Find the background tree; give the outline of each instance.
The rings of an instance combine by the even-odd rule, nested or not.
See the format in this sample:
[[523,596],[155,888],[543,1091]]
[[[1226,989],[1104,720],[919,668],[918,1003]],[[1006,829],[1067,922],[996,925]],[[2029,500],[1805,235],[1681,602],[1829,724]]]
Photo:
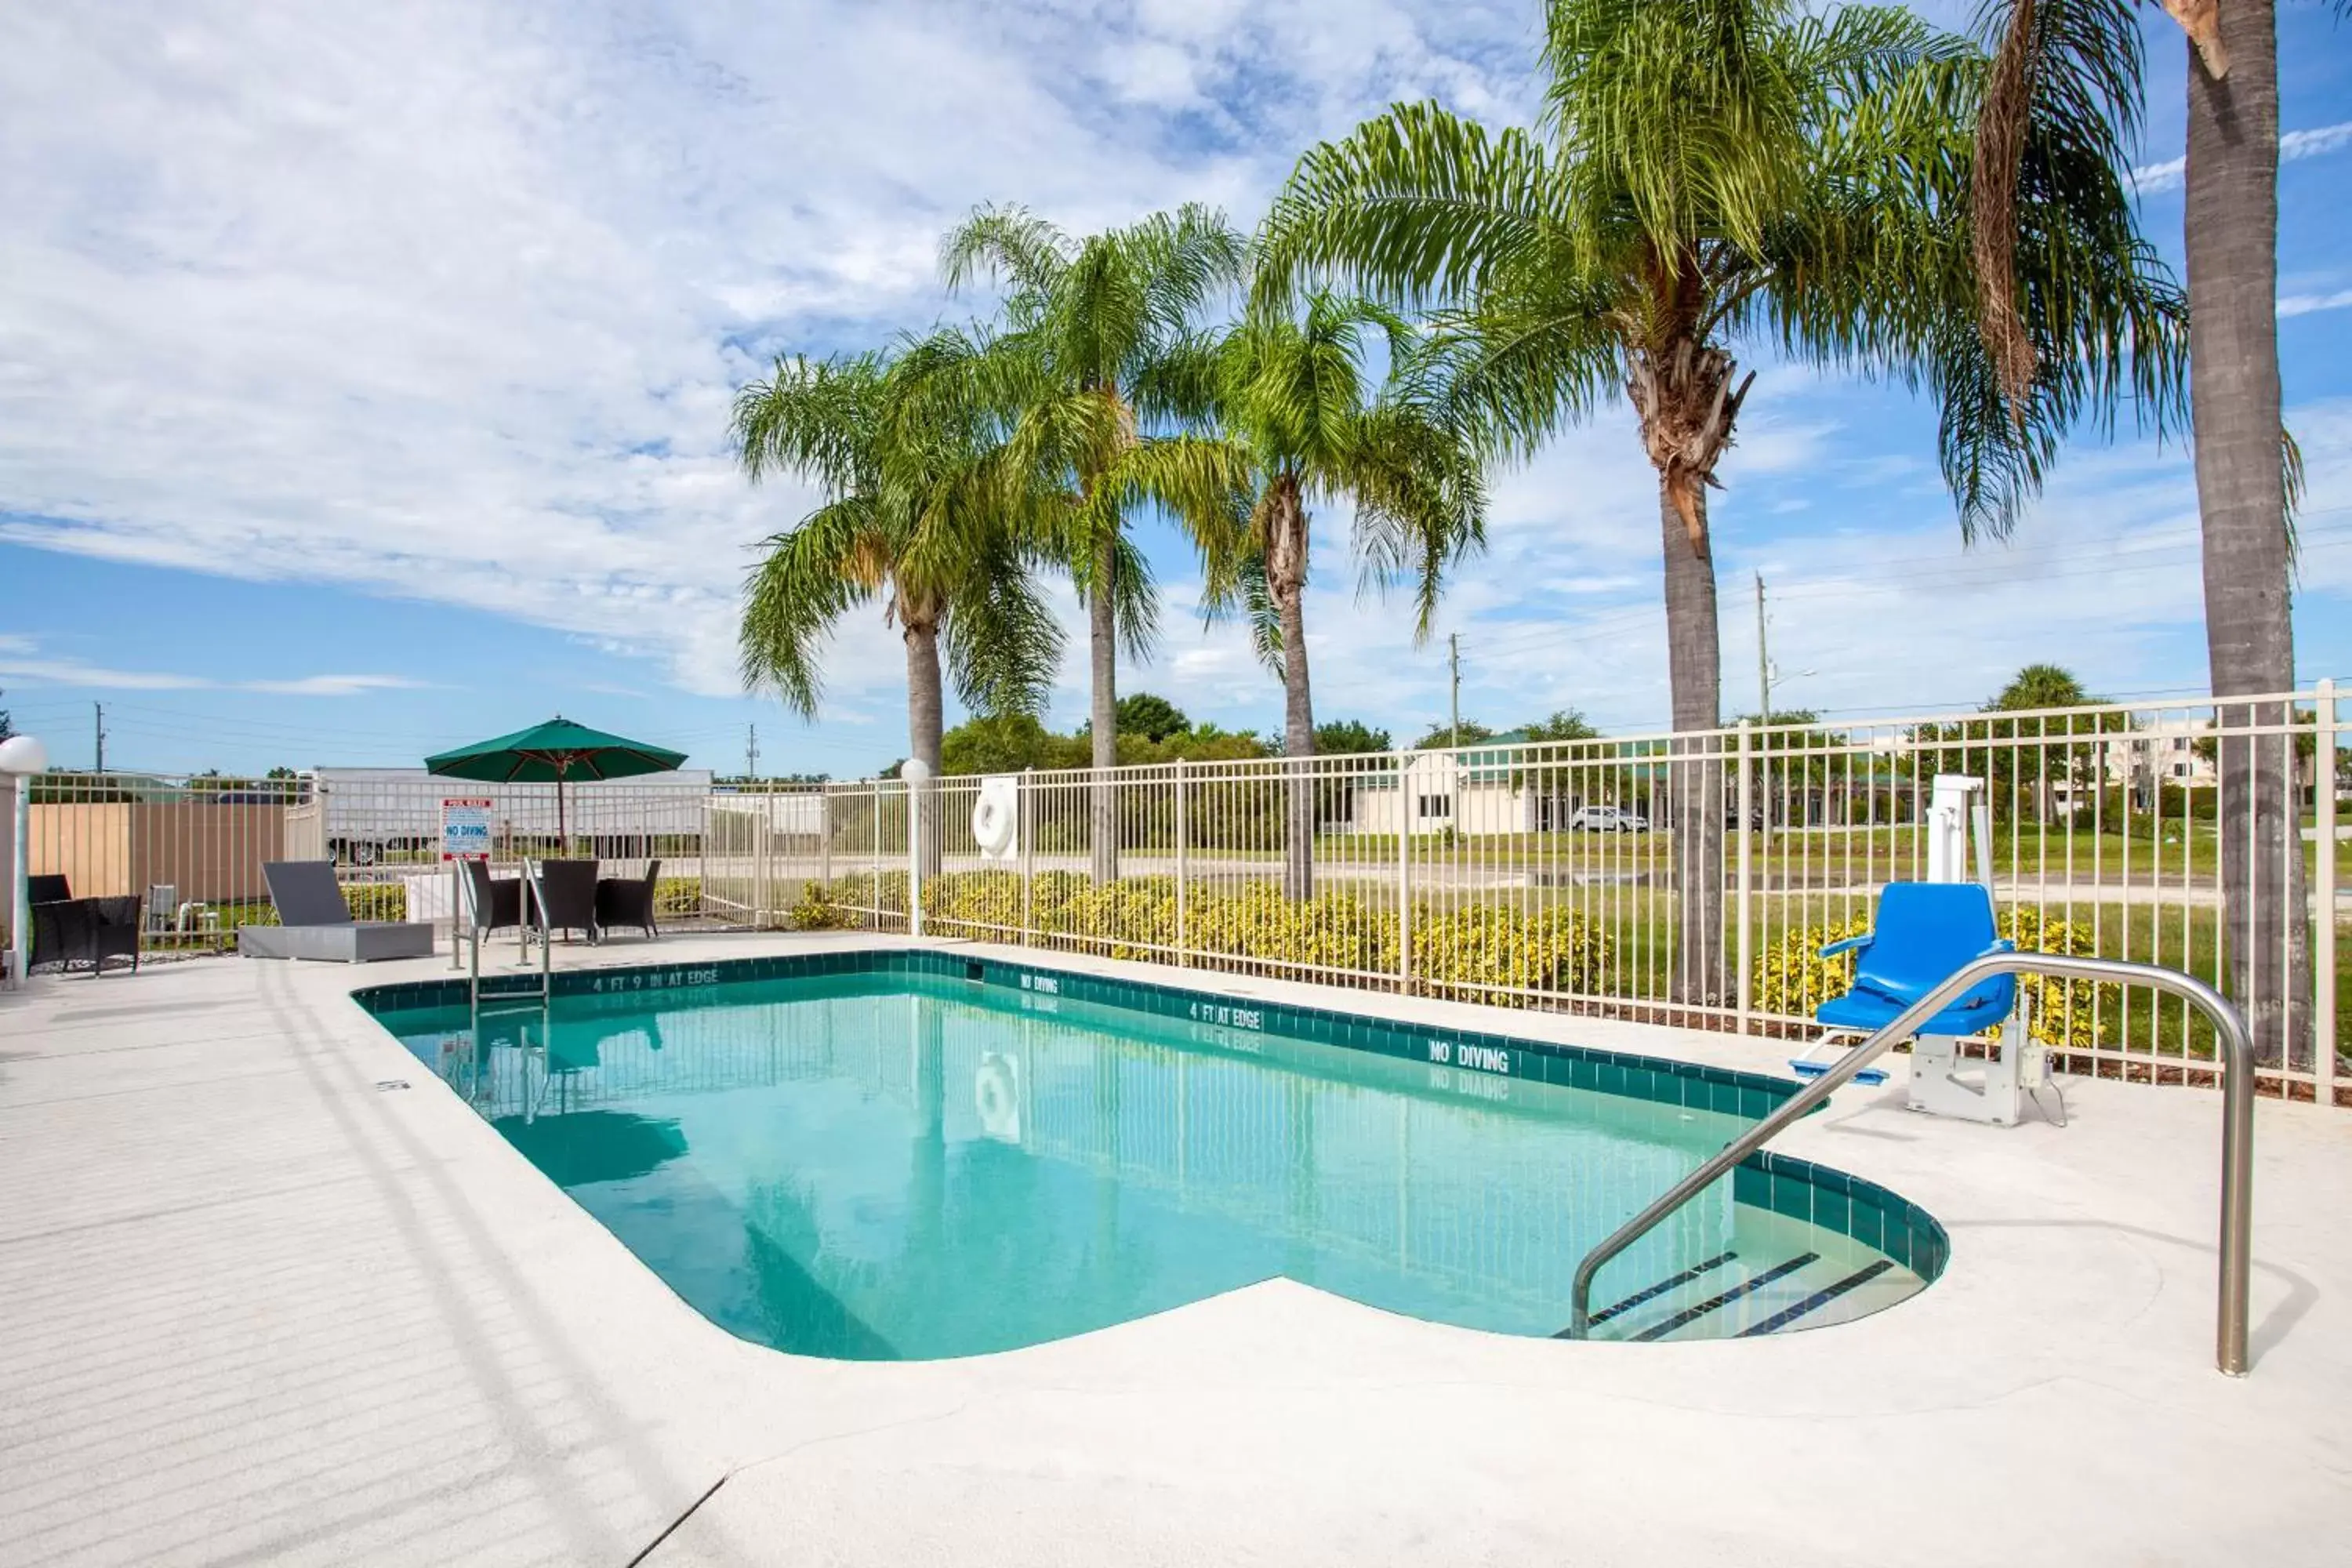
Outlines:
[[1329,755],[1359,754],[1387,752],[1392,745],[1391,732],[1353,720],[1326,721],[1316,726],[1315,742],[1318,754]]
[[1601,733],[1579,710],[1557,710],[1548,717],[1520,727],[1518,733],[1530,742],[1548,742],[1555,744],[1525,753],[1513,773],[1512,784],[1551,803],[1538,807],[1536,826],[1556,828],[1564,825],[1566,818],[1603,777],[1591,764],[1613,753],[1613,749],[1603,745],[1579,746],[1559,743],[1600,741]]
[[2052,663],[2024,665],[1979,710],[1988,715],[2014,715],[1920,727],[1912,738],[1927,749],[1916,765],[1915,783],[1938,773],[1955,773],[1986,780],[1989,803],[1997,819],[2012,820],[2023,815],[2046,826],[2056,821],[2058,791],[2065,789],[2070,808],[2101,781],[2113,743],[2087,738],[2129,731],[2130,715],[2105,707],[2106,700],[2088,693],[2073,672]]
[[[1247,604],[1260,652],[1285,686],[1284,755],[1304,759],[1316,751],[1304,599],[1309,578],[1313,509],[1339,501],[1352,505],[1354,546],[1366,587],[1384,588],[1401,574],[1413,579],[1416,644],[1426,639],[1446,568],[1483,544],[1483,482],[1476,447],[1416,357],[1410,329],[1401,317],[1364,300],[1316,290],[1297,311],[1261,302],[1223,336],[1208,360],[1208,404],[1223,434],[1249,456],[1255,495],[1242,552],[1228,562],[1211,562],[1211,605]],[[1317,790],[1303,772],[1288,780],[1284,890],[1294,900],[1311,897]],[[1368,356],[1375,344],[1384,350],[1389,374],[1375,387]]]
[[[2273,734],[2223,743],[2218,773],[2221,856],[2227,990],[2245,1008],[2262,1060],[2310,1066],[2309,1012],[2289,1001],[2309,997],[2312,977],[2294,761],[2274,731],[2288,718],[2284,702],[2227,702],[2225,699],[2282,694],[2294,688],[2291,591],[2294,447],[2284,443],[2276,317],[2278,99],[2273,0],[2164,0],[2188,37],[2184,226],[2190,319],[2189,368],[2210,688],[2224,728],[2273,728]],[[2026,222],[2011,195],[2033,173],[2021,158],[2020,126],[2053,106],[2123,150],[2137,141],[2144,96],[2138,8],[2128,0],[1994,0],[1984,20],[1999,37],[1994,88],[1984,97],[1975,146],[1974,219],[1982,289],[1981,329],[2012,399],[2034,370],[2032,345],[2016,331],[2017,296],[2031,284],[2011,259]]]
[[1435,723],[1407,749],[1415,751],[1449,749],[1454,745],[1456,735],[1463,746],[1491,741],[1496,733],[1489,728],[1472,720],[1464,720],[1457,726],[1449,721]]
[[1191,731],[1192,724],[1187,716],[1171,701],[1155,694],[1142,691],[1119,700],[1116,710],[1118,732],[1121,735],[1139,735],[1149,740],[1159,741]]
[[1034,714],[1017,712],[974,717],[945,733],[942,747],[942,773],[958,775],[1020,773],[1031,769],[1062,769],[1086,766],[1088,748],[1083,740],[1049,732]]
[[[1156,605],[1148,565],[1128,532],[1129,521],[1149,504],[1177,517],[1206,553],[1232,551],[1245,496],[1245,465],[1221,443],[1188,433],[1201,422],[1197,379],[1171,374],[1192,354],[1197,317],[1230,289],[1241,268],[1242,243],[1219,213],[1191,205],[1078,240],[1019,207],[981,208],[945,238],[941,262],[950,289],[985,275],[1003,287],[1003,331],[988,339],[983,363],[993,402],[1011,421],[1015,483],[1059,501],[1045,537],[1070,570],[1088,613],[1093,766],[1106,770],[1117,763],[1117,658],[1122,643],[1132,658],[1148,657],[1156,629]],[[1093,877],[1106,884],[1118,877],[1116,786],[1108,776],[1094,784],[1090,811]]]
[[749,576],[739,638],[746,686],[777,692],[796,712],[814,718],[821,693],[820,655],[835,621],[854,607],[880,599],[886,622],[898,626],[906,655],[910,753],[940,772],[943,720],[941,649],[964,702],[987,712],[1027,712],[1040,708],[1061,650],[1061,630],[1033,579],[1024,520],[1004,504],[1000,431],[969,385],[960,392],[936,371],[940,346],[917,343],[897,357],[872,353],[823,361],[780,357],[770,378],[746,385],[737,399],[733,427],[744,471],[755,483],[778,471],[795,474],[818,487],[822,502],[793,526],[763,542],[764,557]]
[[[1854,4],[1818,16],[1780,0],[1553,0],[1546,14],[1544,138],[1514,128],[1496,134],[1432,104],[1403,106],[1306,155],[1275,205],[1264,247],[1267,277],[1336,276],[1398,304],[1436,306],[1439,336],[1468,356],[1457,384],[1498,438],[1524,453],[1622,391],[1658,477],[1674,729],[1710,731],[1719,724],[1720,648],[1706,499],[1748,390],[1732,345],[1759,339],[1798,362],[1896,379],[1927,391],[1939,405],[1939,455],[1966,532],[2007,531],[2077,419],[2107,420],[2125,401],[2147,419],[2177,413],[2185,329],[2181,301],[2135,223],[2110,139],[2051,105],[2026,115],[2021,157],[2034,175],[2020,184],[2019,327],[2037,354],[2029,396],[2005,406],[1979,336],[1967,204],[1969,152],[1990,63],[1980,50],[1895,8]],[[1669,772],[1680,931],[1672,994],[1692,1004],[1719,1001],[1730,982],[1723,936],[1723,769],[1710,743],[1692,742]]]

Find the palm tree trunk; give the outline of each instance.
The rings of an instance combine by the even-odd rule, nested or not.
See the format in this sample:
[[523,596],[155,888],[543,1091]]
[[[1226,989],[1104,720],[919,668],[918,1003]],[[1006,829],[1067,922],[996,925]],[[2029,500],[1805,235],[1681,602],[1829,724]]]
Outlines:
[[[2222,703],[2227,697],[2292,690],[2294,660],[2281,440],[2281,389],[2275,320],[2278,117],[2274,15],[2272,0],[2233,0],[2218,11],[2228,75],[2215,80],[2193,43],[2189,49],[2185,231],[2191,336],[2190,369],[2210,681],[2221,727],[2279,726],[2289,719],[2286,703]],[[2273,734],[2219,744],[2220,823],[2227,987],[2246,1013],[2262,1061],[2307,1067],[2311,1059],[2309,932],[2291,736]]]
[[[1267,564],[1268,587],[1276,604],[1283,641],[1283,670],[1286,703],[1285,756],[1293,759],[1311,759],[1315,753],[1308,657],[1303,617],[1303,598],[1307,569],[1307,520],[1295,479],[1286,475],[1276,480],[1281,489]],[[1293,762],[1286,781],[1285,897],[1302,901],[1312,897],[1315,826],[1315,782],[1310,765]]]
[[[1669,781],[1677,912],[1676,958],[1670,979],[1673,1000],[1695,1005],[1714,1005],[1727,994],[1724,914],[1725,791],[1719,737],[1710,735],[1675,743]],[[1662,474],[1660,500],[1673,728],[1677,731],[1713,731],[1720,725],[1720,658],[1716,582],[1706,529],[1705,491],[1696,487],[1687,498],[1696,513],[1695,527],[1677,506],[1670,484]]]
[[[901,620],[907,661],[910,757],[923,762],[935,780],[940,766],[943,727],[942,678],[936,622],[908,616]],[[919,812],[923,829],[917,855],[926,880],[940,873],[942,836],[939,816],[940,800],[935,783],[913,786],[909,795],[909,808]]]
[[1114,542],[1107,539],[1097,546],[1092,588],[1088,599],[1091,675],[1091,764],[1096,773],[1090,790],[1090,835],[1093,879],[1098,887],[1115,882],[1118,875],[1118,808],[1116,784],[1110,771],[1117,763],[1117,702],[1116,681],[1117,641],[1115,579],[1117,557]]
[[[1684,254],[1658,284],[1662,298],[1680,321],[1655,346],[1639,346],[1628,354],[1628,395],[1636,410],[1645,450],[1660,477],[1662,537],[1674,731],[1715,731],[1720,728],[1720,659],[1717,596],[1706,515],[1706,489],[1719,458],[1730,442],[1753,373],[1734,384],[1738,369],[1730,354],[1696,338],[1691,302],[1701,293],[1696,254]],[[1714,1005],[1728,993],[1723,925],[1725,796],[1721,737],[1675,742],[1669,778],[1678,917],[1676,956],[1670,983],[1673,1000],[1695,1005]]]

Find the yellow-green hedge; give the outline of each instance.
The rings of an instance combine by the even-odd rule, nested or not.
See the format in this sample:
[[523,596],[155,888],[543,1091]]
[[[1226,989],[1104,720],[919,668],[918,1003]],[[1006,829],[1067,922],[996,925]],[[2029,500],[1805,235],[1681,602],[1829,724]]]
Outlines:
[[[1610,944],[1591,923],[1570,912],[1476,903],[1453,908],[1417,902],[1413,911],[1412,972],[1420,987],[1437,994],[1506,999],[1489,988],[1591,993],[1609,964]],[[1398,942],[1396,913],[1349,890],[1330,890],[1304,900],[1286,899],[1273,882],[1252,882],[1233,892],[1194,889],[1187,896],[1183,948],[1194,954],[1377,973],[1395,973]],[[1099,888],[1083,872],[1038,873],[1028,894],[1028,930],[1044,936],[1085,940],[1120,959],[1171,955],[1177,947],[1175,883],[1168,877],[1130,877]],[[925,929],[940,934],[1018,942],[1024,926],[1024,888],[1017,872],[992,871],[947,873],[924,883]],[[824,887],[812,883],[793,917],[798,930],[840,929],[863,923],[859,910],[906,908],[906,876],[858,874]]]

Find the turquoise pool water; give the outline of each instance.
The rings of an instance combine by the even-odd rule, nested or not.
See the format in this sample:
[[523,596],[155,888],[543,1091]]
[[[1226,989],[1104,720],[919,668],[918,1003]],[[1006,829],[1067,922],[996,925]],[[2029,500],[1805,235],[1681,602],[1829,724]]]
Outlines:
[[[1570,1279],[1584,1250],[1747,1124],[1735,1111],[1548,1081],[1569,1058],[1512,1042],[1378,1029],[1379,1044],[1273,1009],[1198,1001],[1158,1013],[1080,999],[1052,975],[1001,970],[981,984],[943,961],[933,973],[869,970],[737,980],[715,970],[596,981],[618,989],[470,1015],[465,1005],[425,1005],[446,988],[392,988],[370,1001],[384,1026],[695,1308],[742,1338],[797,1353],[855,1359],[925,1359],[1007,1350],[1108,1326],[1279,1275],[1413,1317],[1513,1334],[1554,1336],[1567,1322]],[[1937,1264],[1852,1222],[1865,1200],[1845,1182],[1833,1216],[1819,1173],[1784,1162],[1719,1188],[1612,1265],[1595,1295],[1604,1335],[1675,1339],[1812,1327],[1880,1307],[1917,1289]]]

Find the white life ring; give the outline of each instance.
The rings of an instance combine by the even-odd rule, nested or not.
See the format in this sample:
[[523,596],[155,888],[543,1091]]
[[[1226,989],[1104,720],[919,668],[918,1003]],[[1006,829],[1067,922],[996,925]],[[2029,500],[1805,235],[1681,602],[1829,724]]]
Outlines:
[[1000,1053],[983,1052],[974,1080],[975,1108],[983,1134],[994,1140],[1017,1142],[1020,1138],[1017,1062],[1012,1058]]
[[1003,858],[1014,845],[1017,830],[1017,816],[1013,789],[1004,788],[998,779],[984,780],[977,796],[971,815],[971,829],[980,853],[990,858]]

